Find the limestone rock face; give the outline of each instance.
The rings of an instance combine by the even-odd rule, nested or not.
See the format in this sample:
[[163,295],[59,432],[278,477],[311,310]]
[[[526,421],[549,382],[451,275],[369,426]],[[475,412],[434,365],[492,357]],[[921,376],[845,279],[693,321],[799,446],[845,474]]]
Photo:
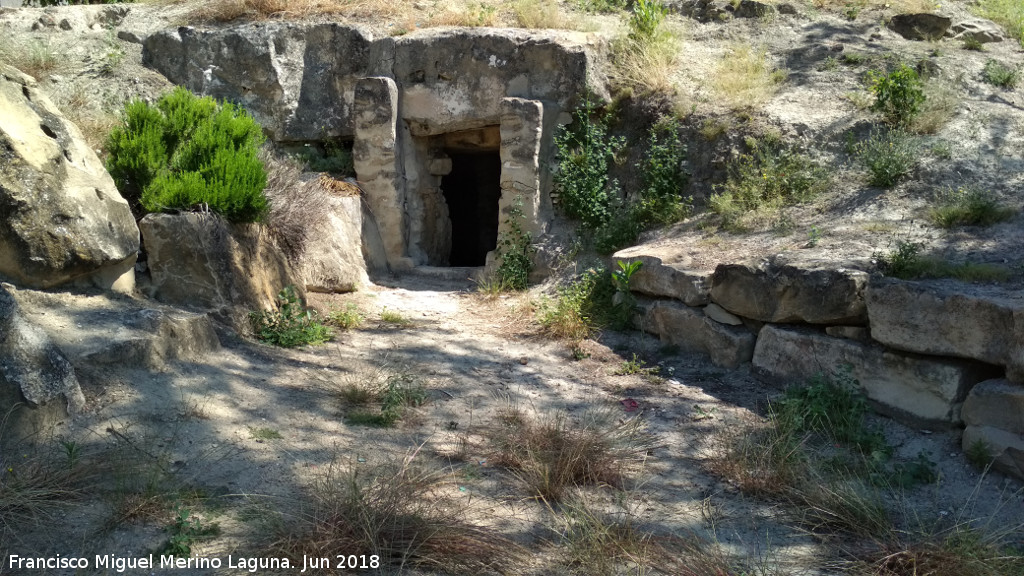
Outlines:
[[25,319],[16,301],[4,286],[0,286],[0,410],[6,415],[15,405],[23,403],[32,409],[43,409],[39,412],[27,413],[22,410],[13,414],[12,428],[18,433],[27,431],[22,422],[58,418],[61,414],[78,413],[85,406],[85,400],[72,366],[43,330]]
[[908,40],[937,40],[943,37],[952,24],[951,18],[937,14],[927,13],[911,13],[892,16],[888,27]]
[[867,318],[863,292],[869,274],[859,270],[838,268],[822,262],[776,259],[758,265],[742,264],[722,264],[717,267],[712,279],[711,299],[727,310],[740,316],[766,322],[800,322],[816,324],[864,324]]
[[984,444],[994,459],[993,467],[1008,474],[1024,479],[1024,386],[1014,384],[1002,379],[994,379],[980,383],[972,389],[963,406],[963,417],[966,427],[962,440],[963,449],[968,452],[977,442]]
[[114,333],[106,335],[106,341],[96,348],[84,354],[82,359],[95,364],[116,364],[122,366],[139,366],[151,369],[161,369],[168,361],[181,360],[195,360],[220,349],[220,343],[210,319],[205,315],[171,310],[147,309],[136,312],[127,318],[125,324]]
[[956,356],[1008,367],[1006,377],[1015,382],[1024,383],[1024,297],[1020,294],[997,290],[982,291],[981,287],[974,288],[974,294],[962,294],[956,286],[941,282],[929,283],[901,281],[887,279],[872,282],[865,294],[872,338],[893,348],[926,354]]
[[499,124],[503,97],[520,97],[555,103],[564,110],[572,109],[586,88],[605,95],[584,46],[591,41],[585,35],[572,33],[482,29],[430,29],[403,36],[374,39],[369,32],[338,24],[303,24],[271,22],[207,30],[186,27],[150,34],[144,41],[143,61],[174,82],[202,94],[239,101],[248,108],[275,140],[315,140],[353,136],[356,130],[354,101],[357,81],[366,77],[389,77],[397,84],[404,116],[414,134],[435,134]]
[[947,36],[952,35],[955,40],[965,41],[969,39],[982,44],[997,42],[1001,42],[1005,39],[1002,29],[997,25],[989,20],[977,18],[972,18],[953,25],[947,33]]
[[307,290],[317,292],[350,292],[369,282],[361,246],[362,216],[361,200],[356,189],[356,196],[332,196],[322,208],[325,217],[316,221],[310,230],[303,253],[296,264],[297,272]]
[[648,246],[638,246],[621,250],[613,255],[613,260],[630,262],[640,260],[643,266],[631,277],[630,286],[632,291],[651,296],[673,298],[681,301],[689,306],[701,306],[708,303],[711,289],[711,272],[692,268],[689,264],[688,259],[679,255],[667,248],[662,250]]
[[704,315],[701,309],[689,307],[676,302],[666,301],[658,301],[649,305],[643,316],[641,328],[646,331],[658,334],[662,340],[677,346],[688,352],[698,352],[707,354],[716,365],[733,369],[752,358],[756,337],[744,327],[737,327],[719,323]]
[[211,214],[182,213],[178,214],[149,214],[140,223],[152,279],[152,296],[166,303],[218,310],[241,308],[252,310],[274,308],[277,293],[287,285],[294,285],[301,295],[302,289],[284,255],[259,224],[227,224]]
[[816,375],[832,376],[835,371],[848,368],[868,398],[875,402],[879,410],[909,424],[945,428],[957,425],[960,421],[960,409],[968,391],[975,384],[993,375],[992,368],[984,365],[948,359],[924,357],[890,352],[879,346],[842,338],[834,338],[809,328],[788,328],[768,325],[759,334],[753,360],[755,374],[769,381],[789,383],[803,381]]
[[127,203],[120,195],[101,162],[85,142],[78,128],[66,120],[30,78],[9,67],[0,65],[0,274],[21,287],[48,288],[79,279],[93,281],[102,287],[125,291],[134,290],[134,265],[139,245],[139,232]]

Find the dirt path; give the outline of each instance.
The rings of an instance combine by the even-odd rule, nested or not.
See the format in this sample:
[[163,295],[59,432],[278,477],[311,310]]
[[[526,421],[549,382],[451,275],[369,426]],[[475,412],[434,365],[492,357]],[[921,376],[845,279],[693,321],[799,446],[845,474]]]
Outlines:
[[[84,391],[93,409],[80,423],[52,432],[53,441],[74,442],[85,459],[97,455],[102,478],[77,504],[5,535],[4,549],[21,554],[96,554],[145,555],[167,542],[168,509],[147,505],[147,496],[175,490],[180,507],[188,507],[205,525],[218,524],[220,536],[195,543],[193,554],[209,558],[252,553],[268,537],[274,510],[303,510],[308,490],[332,467],[369,467],[414,453],[422,464],[451,472],[447,485],[475,520],[536,551],[525,574],[563,574],[557,515],[526,492],[514,475],[489,463],[484,434],[510,406],[540,418],[562,412],[575,419],[589,410],[610,410],[616,419],[642,418],[656,445],[629,476],[624,492],[597,488],[582,491],[591,502],[634,518],[642,528],[658,533],[697,534],[756,565],[790,567],[811,574],[833,573],[821,567],[836,551],[795,526],[786,507],[771,501],[750,498],[706,471],[705,465],[718,439],[754,417],[752,412],[772,393],[743,370],[726,372],[700,357],[674,353],[649,336],[608,332],[583,346],[589,357],[574,361],[567,345],[540,335],[528,296],[505,296],[489,299],[472,292],[470,284],[416,277],[349,295],[311,295],[311,303],[324,311],[356,304],[366,317],[361,328],[341,333],[327,346],[288,351],[247,342],[222,332],[223,350],[201,362],[172,364],[159,372],[127,367],[87,367],[81,371]],[[1017,484],[993,476],[978,483],[978,474],[967,465],[952,434],[925,434],[879,418],[899,458],[925,453],[938,463],[940,482],[908,491],[904,501],[919,518],[967,511],[974,517],[992,517],[1002,526],[1020,525],[1024,515]],[[359,427],[345,421],[352,411],[341,399],[344,386],[397,375],[426,389],[426,401],[391,428]],[[109,306],[105,296],[67,296],[64,312]],[[658,375],[614,375],[633,355],[660,369]],[[389,322],[380,320],[383,310],[401,316]]]

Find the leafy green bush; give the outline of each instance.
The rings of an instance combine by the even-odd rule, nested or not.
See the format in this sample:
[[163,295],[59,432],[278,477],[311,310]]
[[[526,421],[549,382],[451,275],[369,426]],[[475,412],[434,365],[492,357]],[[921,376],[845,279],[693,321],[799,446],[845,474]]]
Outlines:
[[296,156],[305,164],[307,170],[315,172],[325,172],[341,176],[355,176],[354,160],[352,154],[352,144],[338,141],[325,141],[323,145],[323,151],[310,145]]
[[261,128],[244,110],[226,102],[220,104],[208,97],[199,98],[183,88],[178,88],[159,99],[155,106],[136,99],[126,105],[123,123],[109,134],[107,148],[109,152],[107,167],[120,191],[138,213],[157,212],[172,209],[191,209],[201,205],[233,222],[249,222],[262,220],[267,210],[267,200],[263,192],[267,182],[266,170],[256,153],[264,140]]
[[882,113],[890,124],[901,126],[907,126],[920,111],[921,107],[925,100],[924,86],[916,71],[905,64],[901,65],[887,75],[873,70],[868,72],[868,78],[871,83],[871,90],[876,97],[872,109]]
[[611,207],[614,199],[619,197],[619,183],[609,178],[609,164],[625,143],[624,138],[615,138],[608,134],[608,116],[597,117],[596,107],[588,99],[574,114],[575,122],[571,126],[563,128],[555,135],[558,163],[558,169],[554,176],[554,183],[562,206],[567,215],[582,222],[585,227],[596,229],[607,223],[612,217]]
[[986,83],[1007,89],[1012,89],[1017,85],[1019,78],[1019,71],[993,59],[986,60],[986,62],[982,71],[982,78]]
[[776,208],[784,205],[808,201],[827,188],[830,182],[827,171],[799,150],[785,145],[776,137],[769,137],[760,142],[751,138],[746,142],[752,151],[741,156],[729,166],[727,182],[715,188],[716,192],[709,200],[710,209],[723,217],[727,225],[741,214],[764,207]]
[[882,187],[892,186],[908,175],[916,164],[919,148],[917,140],[900,128],[888,130],[873,130],[866,140],[851,145],[850,150],[870,172],[869,184]]
[[939,205],[932,209],[929,214],[932,221],[938,226],[945,228],[950,228],[958,226],[989,226],[1012,218],[1016,214],[1014,210],[1001,204],[995,196],[987,190],[970,187],[955,189],[948,189],[938,195]]
[[805,386],[787,388],[782,399],[777,402],[778,410],[776,414],[784,426],[790,426],[795,430],[803,432],[816,432],[836,442],[856,446],[864,455],[887,456],[892,452],[880,431],[866,426],[864,419],[868,411],[866,399],[857,389],[857,381],[847,372],[839,372],[834,380],[818,375]]
[[332,337],[330,329],[321,322],[316,311],[304,309],[297,297],[294,287],[288,285],[278,294],[277,310],[271,311],[250,312],[250,320],[256,337],[264,342],[283,347],[292,347],[323,344]]

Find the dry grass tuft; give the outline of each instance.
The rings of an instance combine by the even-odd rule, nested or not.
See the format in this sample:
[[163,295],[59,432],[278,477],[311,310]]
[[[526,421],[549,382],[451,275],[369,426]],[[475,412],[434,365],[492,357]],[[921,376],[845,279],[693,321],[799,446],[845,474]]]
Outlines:
[[118,116],[112,112],[102,109],[85,86],[79,85],[70,90],[64,89],[64,85],[56,85],[54,89],[53,98],[54,103],[68,119],[78,127],[91,149],[102,152],[105,148],[108,136],[119,121]]
[[903,541],[894,541],[880,545],[876,551],[867,554],[853,573],[867,576],[1019,576],[1024,573],[1024,554],[1021,550],[1007,547],[1007,537],[1011,532],[984,533],[966,524],[960,524],[933,534],[912,535]]
[[679,68],[679,56],[682,46],[679,35],[673,32],[663,32],[650,42],[638,42],[625,38],[620,38],[613,46],[613,66],[610,74],[613,84],[620,89],[631,89],[646,93],[673,93],[676,89],[674,77]]
[[696,537],[683,537],[676,535],[661,535],[642,530],[631,514],[610,514],[597,511],[580,500],[573,500],[561,506],[560,531],[563,544],[567,550],[566,563],[571,567],[582,569],[582,573],[598,576],[625,574],[663,574],[675,576],[726,576],[737,573],[734,565],[718,546],[707,543]]
[[[309,556],[334,558],[338,551],[356,551],[360,554],[379,555],[382,569],[403,571],[412,568],[448,573],[467,574],[505,573],[506,567],[516,565],[524,554],[520,547],[496,533],[469,522],[464,500],[456,500],[447,494],[444,475],[438,472],[423,470],[414,464],[415,452],[400,462],[375,466],[330,467],[326,474],[316,480],[309,501],[309,510],[280,526],[281,532],[269,548],[275,552],[293,558]],[[332,568],[315,572],[334,574]]]
[[515,23],[519,27],[530,29],[575,29],[575,22],[564,15],[560,9],[557,0],[518,0],[512,4],[511,8]]
[[710,86],[716,97],[733,109],[755,108],[767,102],[777,91],[785,79],[785,72],[775,69],[768,59],[767,51],[762,49],[758,50],[747,44],[735,44],[720,61],[713,76]]
[[[4,532],[15,529],[20,524],[37,524],[45,519],[54,519],[56,511],[84,495],[83,485],[92,475],[85,466],[68,460],[64,461],[45,456],[38,456],[35,449],[27,450],[7,447],[0,456],[0,541]],[[16,455],[30,451],[34,456],[20,458]]]
[[555,413],[538,418],[527,417],[516,408],[510,408],[501,417],[498,424],[485,433],[494,449],[490,460],[497,465],[510,469],[527,487],[533,496],[549,502],[559,502],[570,488],[589,485],[604,485],[623,488],[628,470],[643,463],[653,446],[651,437],[644,432],[640,419],[624,419],[609,409],[590,411],[573,418],[564,413]]
[[714,447],[715,455],[708,467],[715,474],[727,480],[745,493],[762,496],[780,496],[798,483],[807,466],[804,448],[805,437],[791,428],[785,428],[774,425],[772,421],[766,422],[751,421],[735,428],[721,439],[720,445]]
[[267,223],[268,230],[290,261],[297,262],[305,250],[309,232],[315,222],[325,217],[325,208],[332,193],[331,183],[322,179],[309,181],[302,181],[303,165],[294,158],[276,154],[267,147],[260,151],[260,157],[267,169],[267,186],[265,191],[270,207]]
[[61,69],[61,60],[58,56],[56,49],[48,40],[30,39],[23,41],[17,41],[5,36],[5,38],[0,38],[0,61],[16,68],[26,74],[33,77],[38,81],[42,81]]

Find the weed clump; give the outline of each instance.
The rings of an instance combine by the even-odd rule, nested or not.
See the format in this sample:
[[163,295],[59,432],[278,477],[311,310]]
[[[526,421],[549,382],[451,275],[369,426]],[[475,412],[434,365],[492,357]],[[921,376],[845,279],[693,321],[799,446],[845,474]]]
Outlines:
[[651,439],[644,431],[639,419],[622,420],[610,411],[590,411],[575,418],[563,413],[556,413],[539,418],[530,418],[511,408],[487,434],[493,448],[493,462],[512,471],[527,487],[533,496],[548,502],[559,502],[570,488],[591,485],[606,485],[623,488],[628,468],[643,461],[652,447]]
[[500,259],[500,263],[497,269],[497,281],[501,290],[525,290],[529,283],[529,276],[533,266],[532,257],[534,250],[532,246],[530,234],[522,228],[522,223],[525,219],[522,196],[517,196],[509,210],[506,220],[507,232],[498,237],[497,252]]
[[982,79],[989,84],[1006,89],[1012,89],[1016,87],[1019,79],[1019,71],[998,61],[990,58],[986,62],[982,71]]
[[752,138],[747,141],[750,152],[741,156],[730,166],[727,181],[718,187],[709,200],[711,210],[721,216],[726,226],[734,226],[743,213],[764,208],[776,209],[784,205],[805,202],[812,199],[828,187],[830,180],[825,169],[813,161],[805,154],[794,148],[786,146],[776,137],[769,137],[759,141]]
[[937,195],[938,204],[929,212],[929,216],[933,223],[943,228],[951,228],[959,226],[988,226],[1011,219],[1015,214],[1014,210],[1001,204],[994,194],[986,190],[972,187],[954,189],[950,188]]
[[218,103],[209,97],[199,98],[183,88],[178,88],[159,99],[155,106],[138,99],[126,104],[123,124],[112,131],[107,142],[108,157],[107,167],[119,190],[138,214],[176,210],[208,209],[233,222],[251,222],[263,219],[267,211],[267,200],[264,194],[267,178],[264,166],[258,156],[258,150],[264,139],[260,125],[242,109],[228,102]]
[[893,186],[908,175],[916,164],[919,151],[919,146],[916,139],[901,128],[886,130],[872,130],[868,138],[860,142],[852,143],[849,148],[851,152],[865,167],[869,172],[869,184],[873,186],[888,187]]
[[292,347],[323,344],[332,337],[330,329],[323,324],[315,310],[305,309],[300,302],[293,286],[287,286],[277,296],[277,309],[272,311],[250,312],[250,321],[256,337],[260,340],[280,347]]
[[379,411],[361,410],[350,412],[347,416],[347,422],[356,425],[379,427],[390,427],[403,418],[407,409],[423,405],[427,398],[426,391],[420,382],[408,374],[390,374],[382,381],[348,385],[341,390],[341,397],[354,405],[367,405],[373,403],[379,404]]

